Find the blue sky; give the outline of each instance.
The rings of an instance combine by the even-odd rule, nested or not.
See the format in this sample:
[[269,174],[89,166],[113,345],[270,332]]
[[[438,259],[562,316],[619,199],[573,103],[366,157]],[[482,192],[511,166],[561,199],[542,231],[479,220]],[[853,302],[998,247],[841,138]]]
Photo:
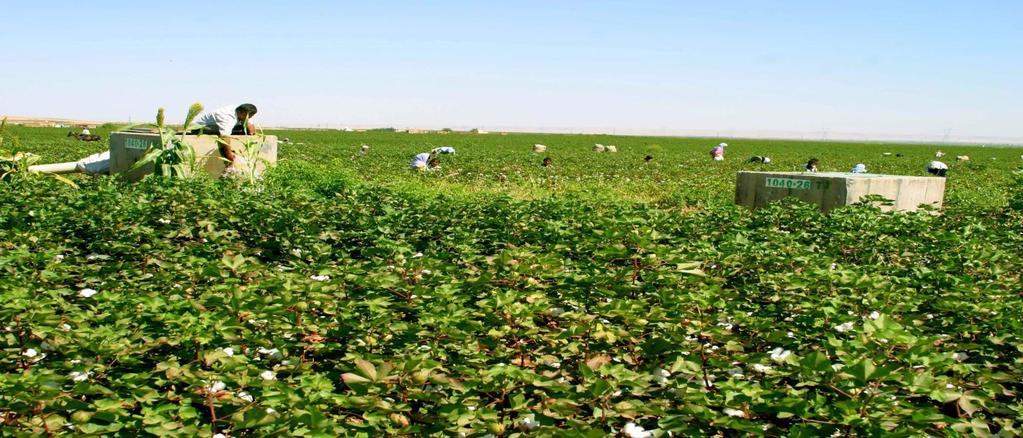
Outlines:
[[467,127],[582,130],[613,132],[702,130],[736,134],[758,131],[879,134],[1023,137],[1023,1],[744,1],[740,2],[636,1],[345,2],[215,1],[138,2],[94,1],[4,2],[0,28],[0,114],[123,120],[147,118],[161,105],[174,115],[196,100],[212,107],[251,101],[261,108],[256,121],[268,125]]

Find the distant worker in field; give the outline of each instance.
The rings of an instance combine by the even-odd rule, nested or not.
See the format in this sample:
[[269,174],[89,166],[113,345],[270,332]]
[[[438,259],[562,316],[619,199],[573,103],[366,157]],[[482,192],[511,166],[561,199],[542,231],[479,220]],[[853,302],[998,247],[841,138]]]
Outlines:
[[644,162],[648,163],[652,161],[654,157],[651,155],[646,155],[644,158]]
[[435,155],[444,154],[455,154],[456,152],[454,148],[450,146],[444,146],[436,148],[435,147],[432,151],[431,149],[431,154]]
[[714,161],[723,161],[724,159],[725,149],[728,145],[725,143],[721,143],[710,151],[710,155]]
[[415,156],[412,161],[410,167],[413,170],[425,171],[431,169],[439,168],[440,162],[438,158],[433,153],[420,153]]
[[818,168],[819,160],[815,158],[812,158],[806,163],[805,167],[805,171],[808,172],[814,173],[818,172]]
[[864,163],[858,163],[851,169],[850,173],[867,173],[867,169]]
[[765,156],[753,156],[755,157],[751,157],[748,161],[750,163],[768,164],[772,161],[769,157]]
[[[257,113],[256,105],[246,103],[233,108],[228,106],[205,112],[198,115],[193,122],[198,127],[189,132],[193,134],[204,134],[225,137],[235,135],[248,135],[255,134],[256,130],[251,120]],[[218,142],[221,154],[225,159],[231,163],[235,162],[235,154],[228,142],[223,140]]]
[[552,159],[549,157],[545,157],[542,161],[542,167],[550,167],[552,164]]
[[948,170],[948,166],[944,163],[940,161],[931,161],[926,167],[926,171],[931,174],[936,176],[945,177]]
[[83,126],[81,130],[81,134],[84,135],[91,135],[91,132],[87,126]]

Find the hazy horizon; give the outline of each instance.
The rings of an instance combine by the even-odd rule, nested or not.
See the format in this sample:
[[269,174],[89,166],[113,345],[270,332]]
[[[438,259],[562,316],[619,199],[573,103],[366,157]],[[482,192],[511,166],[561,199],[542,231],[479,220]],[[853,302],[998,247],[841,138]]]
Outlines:
[[261,108],[256,121],[264,126],[440,128],[637,134],[826,139],[901,139],[909,141],[1023,142],[1023,80],[1018,73],[1023,65],[1023,2],[993,1],[967,4],[939,1],[828,3],[794,1],[776,5],[757,2],[518,2],[513,4],[457,2],[405,3],[398,2],[336,3],[311,6],[260,1],[207,3],[188,0],[165,6],[112,1],[15,3],[5,6],[5,25],[0,28],[0,40],[7,49],[0,73],[0,114],[97,120],[148,120],[161,105],[173,119],[195,100],[212,107],[252,102]]

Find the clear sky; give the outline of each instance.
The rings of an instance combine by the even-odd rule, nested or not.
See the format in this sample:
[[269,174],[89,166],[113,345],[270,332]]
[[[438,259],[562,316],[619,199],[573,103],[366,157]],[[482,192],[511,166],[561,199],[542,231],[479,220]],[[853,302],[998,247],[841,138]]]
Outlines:
[[261,109],[256,121],[266,125],[329,126],[464,127],[584,130],[612,132],[702,130],[732,134],[758,131],[921,135],[930,136],[1023,138],[1023,1],[842,1],[458,1],[167,1],[0,1],[0,114],[111,120],[148,119],[162,105],[172,114],[181,113],[196,100],[210,107],[252,102]]

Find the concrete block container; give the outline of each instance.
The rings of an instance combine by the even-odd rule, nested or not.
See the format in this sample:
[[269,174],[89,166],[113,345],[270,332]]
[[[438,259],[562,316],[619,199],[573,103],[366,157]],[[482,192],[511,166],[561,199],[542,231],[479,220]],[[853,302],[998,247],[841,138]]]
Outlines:
[[[149,147],[159,145],[160,137],[158,133],[142,130],[130,130],[111,134],[109,143],[110,159],[110,174],[120,174],[129,181],[136,181],[153,171],[153,166],[149,165],[130,171],[132,167],[144,154]],[[184,135],[185,142],[194,148],[199,168],[204,169],[211,177],[220,178],[225,172],[227,163],[221,157],[217,142],[218,137],[207,135]],[[261,142],[259,156],[267,162],[260,160],[255,163],[257,172],[263,172],[267,163],[274,164],[277,160],[277,136],[232,136],[229,141],[237,156],[246,143],[252,141]],[[240,162],[236,162],[235,166],[241,166]]]
[[867,195],[879,195],[894,201],[893,206],[882,206],[882,210],[915,211],[922,203],[940,208],[943,204],[945,185],[945,178],[934,177],[842,173],[836,172],[820,173],[798,172],[738,172],[735,203],[756,208],[765,206],[771,202],[792,196],[804,201],[816,204],[824,211],[858,202]]

